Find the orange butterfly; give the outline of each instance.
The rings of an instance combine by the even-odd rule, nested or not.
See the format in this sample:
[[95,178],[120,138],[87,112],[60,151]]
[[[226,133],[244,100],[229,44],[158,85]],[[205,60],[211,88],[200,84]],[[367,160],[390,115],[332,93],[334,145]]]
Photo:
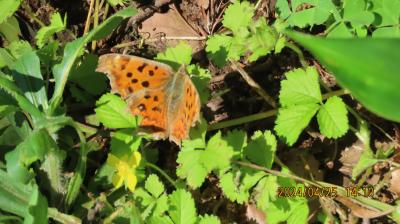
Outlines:
[[128,109],[134,115],[140,115],[142,118],[140,125],[140,132],[151,134],[156,139],[168,139],[179,145],[183,139],[187,139],[190,128],[199,120],[200,106],[201,106],[199,95],[193,83],[187,74],[185,66],[181,66],[176,73],[169,65],[140,57],[118,54],[107,54],[100,56],[96,71],[106,73],[110,81],[112,91],[120,94],[122,98],[126,99],[129,105]]

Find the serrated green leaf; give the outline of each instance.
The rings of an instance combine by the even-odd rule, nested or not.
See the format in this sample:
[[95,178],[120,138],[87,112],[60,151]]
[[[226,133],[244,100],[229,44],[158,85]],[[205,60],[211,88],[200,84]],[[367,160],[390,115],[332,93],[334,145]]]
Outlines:
[[363,38],[341,39],[327,39],[303,35],[299,33],[287,32],[290,37],[298,42],[313,54],[324,66],[331,71],[340,85],[350,91],[352,95],[363,104],[366,108],[383,117],[395,121],[400,122],[400,104],[393,102],[400,102],[400,91],[398,91],[398,83],[400,83],[400,76],[397,74],[400,69],[400,64],[396,62],[400,60],[400,51],[393,51],[400,48],[400,42],[394,39],[379,39]]
[[201,156],[200,160],[205,167],[210,171],[214,169],[222,169],[227,167],[230,165],[230,161],[233,155],[233,147],[228,144],[226,140],[221,137],[221,132],[219,132],[216,134],[208,141],[206,149],[201,155]]
[[22,40],[18,40],[20,41],[15,41],[13,42],[7,47],[14,58],[18,59],[19,58],[23,55],[27,53],[32,52],[34,51],[29,42]]
[[281,81],[281,89],[279,94],[280,104],[284,107],[296,105],[300,105],[314,103],[320,103],[322,100],[322,98],[319,86],[318,77],[319,77],[315,67],[307,67],[306,70],[300,69],[291,70],[285,74],[286,80]]
[[[290,3],[292,7],[290,14],[288,11],[288,5],[284,1],[288,0],[278,0],[277,9],[282,13],[283,19],[287,18],[287,22],[292,26],[296,26],[302,28],[315,25],[320,25],[326,22],[333,13],[338,13],[336,7],[331,0],[295,0]],[[306,9],[298,10],[300,6],[306,4],[312,6]]]
[[342,136],[346,133],[349,128],[348,122],[347,111],[346,106],[340,97],[335,96],[331,97],[322,105],[317,115],[318,124],[320,130],[323,135],[329,138],[338,138]]
[[202,164],[201,157],[202,153],[203,155],[203,150],[197,150],[191,149],[193,150],[182,150],[179,152],[177,162],[179,165],[176,171],[177,175],[181,178],[186,178],[187,180],[188,185],[194,188],[196,188],[200,187],[203,182],[204,182],[205,178],[209,172],[209,170]]
[[45,44],[45,43],[49,41],[54,34],[63,30],[66,28],[66,15],[64,18],[64,22],[63,20],[58,12],[51,14],[50,24],[51,25],[40,28],[35,37],[37,46],[41,49]]
[[346,25],[345,22],[341,22],[328,33],[327,37],[332,38],[350,38],[354,37],[354,35]]
[[228,145],[232,147],[234,151],[233,158],[240,159],[242,159],[243,155],[242,156],[243,150],[243,148],[247,146],[247,135],[245,131],[234,129],[236,130],[231,131],[227,133],[225,138],[228,144]]
[[110,17],[105,21],[85,35],[71,42],[66,45],[64,50],[63,59],[60,64],[55,65],[53,68],[53,73],[55,80],[55,86],[54,93],[51,99],[50,108],[50,114],[52,114],[60,104],[66,83],[76,61],[83,53],[83,49],[86,44],[91,41],[100,39],[106,36],[125,18],[130,17],[136,14],[136,9],[131,8],[127,8],[120,11]]
[[260,171],[256,171],[246,168],[242,168],[240,169],[235,169],[226,173],[222,174],[220,177],[220,186],[225,196],[232,201],[236,201],[237,203],[242,204],[245,202],[248,202],[250,194],[250,190],[261,178],[265,176],[265,173]]
[[265,19],[258,19],[254,24],[253,29],[254,35],[251,36],[248,40],[249,46],[248,44],[248,49],[252,53],[249,58],[249,62],[256,61],[259,57],[264,56],[271,52],[274,48],[277,40],[278,39],[278,35],[274,29],[272,27],[268,26]]
[[303,201],[292,207],[292,211],[287,221],[288,224],[294,224],[303,223],[307,223],[308,219],[309,212],[309,208],[306,200]]
[[17,11],[21,2],[20,0],[0,0],[0,6],[1,4],[0,13],[0,24],[4,22],[7,19],[15,12]]
[[0,48],[0,68],[2,68],[6,66],[12,66],[14,64],[14,60],[15,60],[12,56],[6,49],[2,48]]
[[316,113],[320,106],[317,104],[306,104],[302,105],[293,106],[288,108],[280,108],[278,114],[276,121],[275,130],[280,137],[283,137],[288,145],[293,145],[297,140],[299,136],[302,131],[309,123],[311,119]]
[[190,45],[188,43],[184,42],[180,42],[177,46],[171,48],[167,48],[165,52],[161,52],[156,55],[158,56],[154,59],[156,60],[165,63],[169,65],[176,71],[178,70],[181,65],[189,65],[191,61],[192,57],[192,49]]
[[261,179],[258,183],[253,192],[254,197],[256,201],[257,207],[261,209],[262,210],[266,211],[268,206],[271,201],[275,201],[276,200],[277,192],[278,188],[277,177],[272,175],[268,175],[268,176]]
[[251,142],[247,145],[247,146],[244,151],[245,154],[248,159],[252,162],[256,164],[267,168],[271,168],[274,160],[277,143],[275,136],[269,131],[267,131],[263,133],[261,131],[257,131],[253,134]]
[[218,217],[213,215],[209,215],[207,214],[203,216],[200,216],[200,222],[199,220],[198,224],[219,224],[221,223]]
[[137,125],[137,119],[127,111],[127,106],[125,102],[119,97],[115,95],[111,94],[104,94],[96,103],[96,107],[95,111],[99,121],[104,125],[109,128],[135,128]]
[[238,33],[244,30],[246,30],[246,27],[251,25],[252,21],[252,18],[254,14],[254,8],[249,2],[245,1],[241,2],[236,0],[233,4],[229,5],[227,9],[225,11],[222,22],[223,26],[230,29],[235,33]]
[[5,38],[8,42],[9,43],[11,43],[15,41],[18,41],[21,34],[19,24],[15,16],[12,16],[10,17],[2,23],[0,23],[0,32]]
[[18,87],[11,80],[1,73],[0,74],[0,88],[5,92],[13,97],[18,103],[22,110],[26,111],[32,115],[34,119],[39,120],[45,119],[44,118],[44,116],[40,110],[36,107],[26,98]]
[[[229,36],[217,34],[208,38],[205,49],[207,53],[208,58],[209,58],[214,62],[216,66],[220,67],[224,66],[230,57],[231,52],[231,47],[233,40],[233,38]],[[237,56],[235,57],[241,57],[239,56],[241,55]]]
[[179,189],[175,191],[169,196],[170,201],[170,205],[169,214],[172,220],[175,224],[191,224],[196,222],[196,217],[197,219],[195,204],[193,199],[190,193],[182,189]]
[[159,179],[157,175],[152,174],[150,175],[149,175],[145,183],[145,189],[153,195],[153,196],[157,198],[163,193],[165,189],[164,190],[164,186],[162,183]]

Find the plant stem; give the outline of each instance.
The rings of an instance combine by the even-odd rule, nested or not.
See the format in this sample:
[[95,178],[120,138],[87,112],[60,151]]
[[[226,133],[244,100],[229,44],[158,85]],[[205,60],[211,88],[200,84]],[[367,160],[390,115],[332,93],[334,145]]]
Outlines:
[[93,10],[94,2],[96,0],[90,0],[90,4],[87,16],[84,30],[84,34],[85,34],[89,31],[90,23],[91,14]]
[[48,217],[53,219],[58,222],[65,224],[79,224],[83,222],[78,218],[74,216],[68,215],[60,212],[55,208],[48,208]]
[[224,121],[214,124],[208,126],[207,131],[210,131],[225,128],[251,122],[254,121],[263,119],[274,116],[276,115],[278,111],[277,109],[273,109],[273,110],[268,111],[255,114],[239,118],[226,121]]
[[[239,118],[226,121],[224,121],[214,124],[212,124],[208,126],[207,131],[210,131],[229,127],[251,122],[258,120],[259,120],[274,116],[277,114],[278,110],[274,109],[275,110],[270,110],[268,111],[255,114],[246,116]],[[340,90],[334,91],[323,95],[322,97],[324,100],[330,97],[334,96],[338,96],[350,93],[346,90],[342,89]]]
[[46,26],[42,21],[37,18],[34,12],[32,12],[32,10],[30,6],[29,7],[29,3],[26,2],[21,4],[23,9],[24,9],[26,13],[29,18],[37,23],[38,23],[39,26],[42,27]]
[[303,53],[302,53],[301,49],[294,44],[289,42],[287,42],[286,41],[285,46],[291,49],[296,53],[297,53],[300,62],[304,68],[308,67],[308,64],[304,57]]
[[240,65],[236,62],[232,60],[230,60],[232,66],[236,71],[240,73],[240,74],[245,80],[260,96],[264,98],[264,100],[274,108],[278,107],[277,106],[277,104],[275,101],[273,97],[272,97],[252,79],[244,69],[240,67]]
[[177,189],[178,188],[174,180],[164,171],[154,164],[152,163],[146,162],[145,166],[146,166],[157,171],[158,172],[168,180],[172,186],[173,186]]
[[[100,9],[99,0],[95,0],[95,10],[94,15],[93,28],[96,28],[98,25],[99,17],[99,13]],[[91,47],[92,51],[95,51],[96,47],[96,43],[97,43],[96,41],[92,41],[92,43]]]

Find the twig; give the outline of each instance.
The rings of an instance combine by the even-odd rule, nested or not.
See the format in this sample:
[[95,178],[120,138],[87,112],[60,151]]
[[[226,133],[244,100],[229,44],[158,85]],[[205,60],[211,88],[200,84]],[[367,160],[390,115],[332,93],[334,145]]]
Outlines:
[[[153,38],[145,40],[144,42],[155,42],[165,40],[181,40],[198,41],[203,41],[207,39],[207,37],[201,36],[203,37],[189,36],[162,36],[158,38]],[[142,38],[141,40],[132,41],[119,44],[116,45],[112,48],[123,48],[131,46],[133,46],[142,42],[143,42]]]
[[240,67],[236,61],[231,60],[231,64],[233,68],[241,74],[241,75],[250,86],[262,97],[263,97],[266,102],[270,104],[273,108],[277,108],[277,104],[273,98],[252,79],[245,70]]
[[128,22],[128,26],[132,27],[146,19],[152,15],[156,10],[164,5],[171,3],[171,0],[157,0],[152,8],[147,8],[142,11],[135,16],[131,17]]
[[90,23],[91,13],[92,13],[95,0],[91,0],[90,3],[89,10],[87,16],[84,30],[84,34],[88,32],[89,31]]

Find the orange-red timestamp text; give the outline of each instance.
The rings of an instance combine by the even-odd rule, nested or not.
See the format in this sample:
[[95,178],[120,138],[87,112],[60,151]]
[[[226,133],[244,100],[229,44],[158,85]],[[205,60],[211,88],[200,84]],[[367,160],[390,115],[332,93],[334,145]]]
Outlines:
[[333,198],[337,196],[337,187],[320,187],[308,186],[310,187],[304,186],[298,186],[296,187],[278,187],[277,192],[277,196],[280,197],[293,197],[291,198],[298,197],[304,197],[308,198],[317,197],[326,197]]

